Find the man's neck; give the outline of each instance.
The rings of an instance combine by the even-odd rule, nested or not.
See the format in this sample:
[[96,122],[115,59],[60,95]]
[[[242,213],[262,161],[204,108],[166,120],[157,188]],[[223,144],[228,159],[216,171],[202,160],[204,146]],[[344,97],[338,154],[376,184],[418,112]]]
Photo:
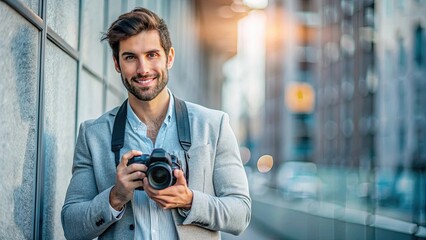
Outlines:
[[155,144],[158,133],[161,126],[167,113],[170,99],[170,96],[166,88],[156,97],[156,98],[150,101],[142,101],[136,98],[132,95],[129,95],[129,102],[132,109],[138,118],[143,122],[144,122],[147,127],[147,135],[152,141]]

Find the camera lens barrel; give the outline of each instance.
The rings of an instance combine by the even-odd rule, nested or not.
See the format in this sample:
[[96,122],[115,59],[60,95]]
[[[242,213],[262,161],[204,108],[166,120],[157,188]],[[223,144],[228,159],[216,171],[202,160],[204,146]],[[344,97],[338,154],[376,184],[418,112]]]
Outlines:
[[173,172],[170,165],[167,164],[163,162],[157,162],[152,164],[151,164],[147,172],[148,181],[153,188],[158,190],[166,188],[172,185],[173,179]]

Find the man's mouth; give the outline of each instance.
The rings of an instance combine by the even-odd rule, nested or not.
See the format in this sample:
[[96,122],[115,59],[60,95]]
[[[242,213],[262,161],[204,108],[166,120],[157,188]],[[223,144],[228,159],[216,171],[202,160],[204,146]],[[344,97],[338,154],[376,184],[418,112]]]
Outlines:
[[143,84],[144,85],[148,84],[153,81],[154,81],[154,78],[149,78],[151,79],[136,79],[135,81],[139,83],[139,84]]
[[137,77],[133,78],[133,81],[139,84],[139,85],[146,86],[150,85],[153,81],[154,82],[157,77],[158,76],[151,76],[147,77]]

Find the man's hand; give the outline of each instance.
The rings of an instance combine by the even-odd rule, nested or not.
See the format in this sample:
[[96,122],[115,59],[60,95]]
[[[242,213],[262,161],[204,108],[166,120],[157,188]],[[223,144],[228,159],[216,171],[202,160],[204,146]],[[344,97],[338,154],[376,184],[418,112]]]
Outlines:
[[155,201],[161,208],[166,209],[179,208],[190,209],[192,205],[193,194],[191,190],[187,187],[187,183],[182,170],[175,169],[173,173],[177,180],[174,185],[164,189],[160,190],[153,189],[149,184],[147,178],[144,178],[143,182],[143,186],[145,191],[149,197]]
[[128,160],[133,157],[138,156],[142,154],[142,152],[134,150],[131,150],[123,155],[120,163],[117,167],[116,181],[115,185],[111,190],[109,200],[111,206],[118,211],[122,209],[125,204],[132,199],[134,189],[143,186],[143,181],[138,181],[138,179],[142,179],[146,178],[146,173],[147,167],[143,164],[132,164],[129,166],[127,166]]

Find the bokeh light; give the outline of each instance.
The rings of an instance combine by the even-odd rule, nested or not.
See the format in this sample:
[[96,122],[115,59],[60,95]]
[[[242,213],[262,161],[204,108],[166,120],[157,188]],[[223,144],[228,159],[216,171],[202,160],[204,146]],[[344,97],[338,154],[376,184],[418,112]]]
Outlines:
[[251,154],[250,150],[246,147],[242,146],[241,148],[240,146],[240,153],[243,164],[245,164],[250,161]]
[[258,160],[257,165],[258,171],[262,173],[266,173],[270,171],[272,169],[273,165],[273,157],[270,155],[262,155]]

